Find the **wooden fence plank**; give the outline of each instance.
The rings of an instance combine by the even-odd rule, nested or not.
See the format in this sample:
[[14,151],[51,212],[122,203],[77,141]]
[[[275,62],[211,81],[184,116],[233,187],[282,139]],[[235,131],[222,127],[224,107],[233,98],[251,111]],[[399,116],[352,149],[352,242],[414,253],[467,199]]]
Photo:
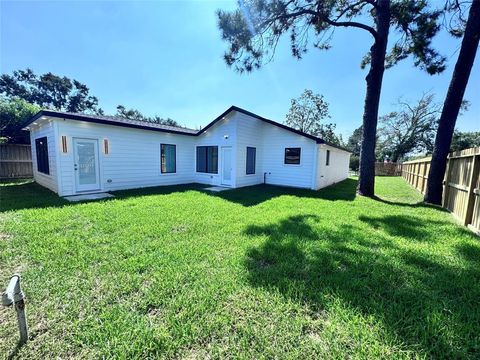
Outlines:
[[[465,225],[467,225],[476,232],[480,232],[480,181],[479,177],[480,167],[480,147],[449,153],[446,171],[444,179],[444,188],[442,206],[448,210]],[[424,194],[428,184],[428,176],[431,158],[425,158],[407,162],[402,164],[401,176],[413,187]]]
[[33,177],[33,173],[31,153],[31,145],[7,144],[0,144],[0,178],[24,178]]
[[470,174],[470,178],[467,195],[467,201],[465,214],[464,221],[464,225],[466,226],[472,222],[472,218],[475,202],[476,195],[474,191],[478,181],[480,165],[480,155],[474,155],[473,157],[472,170]]

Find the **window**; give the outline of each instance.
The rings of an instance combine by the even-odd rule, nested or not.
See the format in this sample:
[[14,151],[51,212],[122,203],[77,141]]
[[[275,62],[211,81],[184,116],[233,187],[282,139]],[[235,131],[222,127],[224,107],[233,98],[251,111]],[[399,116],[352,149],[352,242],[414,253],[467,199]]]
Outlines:
[[176,171],[176,145],[166,144],[161,144],[161,173],[175,173]]
[[206,173],[213,173],[218,174],[218,146],[197,146],[197,172]]
[[300,164],[301,150],[301,148],[285,148],[285,153],[284,164]]
[[327,150],[326,153],[326,166],[329,166],[330,164],[330,150]]
[[35,140],[37,167],[38,172],[40,172],[48,175],[49,173],[49,167],[48,148],[47,137],[43,137]]
[[256,148],[252,147],[247,147],[246,158],[246,175],[255,174],[256,158]]

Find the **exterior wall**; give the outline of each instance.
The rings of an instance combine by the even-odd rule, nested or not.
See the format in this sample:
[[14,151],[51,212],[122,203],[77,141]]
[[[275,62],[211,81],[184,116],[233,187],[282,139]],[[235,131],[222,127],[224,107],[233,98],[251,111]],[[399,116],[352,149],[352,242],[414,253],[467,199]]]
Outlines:
[[[263,146],[263,140],[265,123],[253,117],[240,113],[235,113],[237,132],[236,172],[236,183],[237,187],[249,186],[263,183],[264,179],[263,162],[262,160],[264,151]],[[246,175],[246,161],[247,147],[252,147],[256,148],[255,174]]]
[[[213,185],[217,186],[221,184],[222,157],[221,148],[224,147],[232,147],[232,187],[236,187],[236,170],[235,163],[236,143],[237,121],[235,116],[236,112],[226,117],[226,119],[214,125],[198,137],[193,137],[195,146],[192,155],[192,159],[194,166],[192,173],[194,176],[194,181],[198,183]],[[204,173],[200,173],[196,172],[196,146],[218,146],[218,174]]]
[[[314,176],[316,164],[316,151],[317,147],[315,141],[275,126],[265,125],[263,135],[263,153],[261,158],[259,159],[263,165],[263,170],[266,174],[266,183],[269,184],[307,188],[314,188]],[[284,164],[285,147],[301,147],[301,156],[300,165]]]
[[[349,153],[326,145],[319,145],[313,140],[261,121],[256,118],[233,110],[222,120],[198,136],[194,136],[166,133],[57,118],[42,121],[39,126],[32,126],[31,134],[35,181],[63,196],[76,194],[74,160],[73,138],[84,138],[98,140],[100,191],[108,191],[153,186],[183,184],[195,182],[212,185],[222,185],[222,147],[232,147],[232,188],[260,184],[264,181],[268,184],[317,189],[338,182],[348,177]],[[196,173],[196,146],[218,146],[218,174]],[[50,176],[36,172],[35,139],[47,135],[49,150]],[[160,146],[162,144],[176,144],[176,174],[162,174],[160,168]],[[300,165],[284,164],[285,147],[301,147]],[[255,174],[246,175],[246,147],[256,147],[256,163]],[[61,136],[67,136],[67,152],[63,153],[61,147]],[[326,148],[331,151],[330,166],[325,166]],[[109,153],[104,155],[103,140],[108,139]]]
[[[58,124],[58,141],[59,145],[61,136],[67,136],[67,153],[62,153],[59,148],[58,153],[61,188],[59,194],[63,196],[75,194],[74,152],[73,137],[98,139],[100,186],[100,191],[109,191],[152,186],[190,183],[194,182],[195,160],[194,137],[167,133],[98,124],[73,120],[58,119],[54,121]],[[160,167],[160,143],[176,144],[176,173],[162,174]],[[109,154],[103,154],[103,139],[108,139],[109,147]]]
[[[322,188],[339,182],[348,178],[349,172],[349,167],[350,153],[321,143],[318,147],[316,181],[316,189]],[[327,150],[330,150],[330,164],[326,166],[326,158]]]
[[[34,180],[39,184],[57,193],[58,193],[57,164],[57,153],[56,130],[56,123],[53,121],[45,121],[37,125],[32,125],[30,133],[32,157],[33,172]],[[47,136],[48,155],[49,161],[49,175],[39,172],[38,173],[35,139],[41,138]]]

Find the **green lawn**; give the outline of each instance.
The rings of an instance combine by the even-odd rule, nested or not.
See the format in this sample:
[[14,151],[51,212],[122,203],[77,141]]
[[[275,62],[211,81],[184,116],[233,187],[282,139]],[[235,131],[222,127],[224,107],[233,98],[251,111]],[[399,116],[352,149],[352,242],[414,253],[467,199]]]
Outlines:
[[[480,239],[458,225],[447,212],[418,203],[422,198],[399,178],[377,177],[378,199],[355,198],[356,181],[352,179],[318,192],[261,186],[210,194],[195,185],[117,192],[116,199],[89,203],[68,204],[47,190],[28,182],[2,184],[0,222],[0,284],[4,288],[12,272],[20,271],[23,275],[32,340],[14,355],[23,358],[93,358],[246,358],[480,358]],[[0,355],[14,350],[17,337],[14,309],[0,308]]]

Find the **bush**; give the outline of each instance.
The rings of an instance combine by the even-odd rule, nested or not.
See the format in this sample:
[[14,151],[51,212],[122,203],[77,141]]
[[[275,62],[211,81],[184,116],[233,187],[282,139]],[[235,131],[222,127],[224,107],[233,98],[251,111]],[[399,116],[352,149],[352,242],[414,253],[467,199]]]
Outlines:
[[352,171],[358,171],[359,169],[359,163],[360,159],[359,156],[353,155],[350,158],[350,164],[349,166]]

